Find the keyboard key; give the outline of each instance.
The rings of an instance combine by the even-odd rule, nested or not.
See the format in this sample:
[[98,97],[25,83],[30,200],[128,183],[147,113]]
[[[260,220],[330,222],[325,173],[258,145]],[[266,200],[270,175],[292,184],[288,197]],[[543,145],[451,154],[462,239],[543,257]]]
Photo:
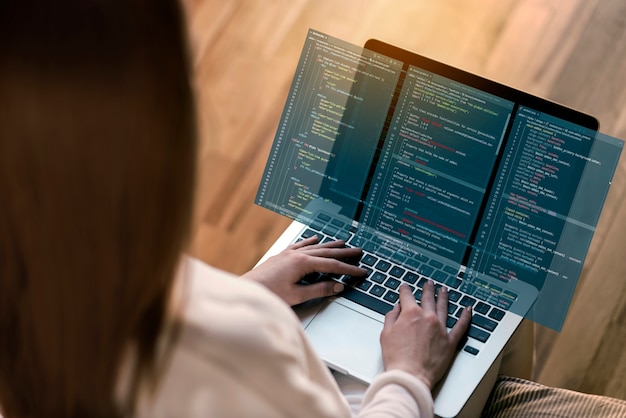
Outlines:
[[344,242],[349,242],[351,238],[351,235],[346,231],[341,230],[337,232],[336,237],[339,240],[346,241]]
[[362,230],[359,234],[360,237],[365,240],[369,240],[373,237],[372,233],[363,231]]
[[382,273],[378,271],[376,271],[370,276],[371,281],[381,284],[384,282],[387,277],[387,276]]
[[358,247],[362,248],[364,244],[363,242],[358,239],[356,235],[352,236],[351,234],[349,241],[348,239],[348,244],[353,247]]
[[306,229],[301,235],[302,238],[306,239],[316,235],[318,236],[320,240],[323,239],[323,235],[314,231],[310,229]]
[[420,262],[414,259],[409,258],[409,259],[406,260],[404,264],[408,267],[415,270],[422,264]]
[[452,303],[449,303],[448,306],[448,314],[450,314],[450,315],[455,313],[458,307],[458,306]]
[[402,277],[402,276],[405,272],[406,271],[402,268],[397,266],[394,266],[389,273],[392,276],[398,278]]
[[390,259],[392,254],[393,254],[393,251],[388,248],[384,247],[380,247],[377,252],[378,255],[385,258]]
[[467,282],[463,282],[461,287],[460,288],[461,291],[468,294],[473,294],[476,290],[476,286]]
[[415,284],[417,280],[420,277],[416,274],[411,272],[407,272],[405,276],[403,278],[404,281],[411,284]]
[[372,289],[368,292],[371,294],[375,296],[381,297],[385,292],[385,290],[382,286],[376,285],[374,285]]
[[399,294],[390,290],[389,289],[383,298],[385,300],[392,303],[396,303],[397,302],[399,298]]
[[372,286],[372,282],[368,281],[369,280],[363,280],[355,286],[357,288],[361,290],[366,291]]
[[318,213],[317,216],[317,218],[325,222],[327,222],[332,219],[331,218],[328,214],[322,213]]
[[414,293],[415,298],[417,301],[421,301],[423,292],[421,288],[417,288]]
[[435,269],[430,266],[426,265],[422,265],[416,270],[421,274],[430,277],[434,271],[434,270]]
[[384,272],[388,271],[391,267],[391,264],[388,262],[383,260],[379,260],[375,267],[377,269]]
[[503,293],[503,296],[514,301],[515,300],[517,300],[518,296],[518,295],[514,293],[507,290],[506,289]]
[[491,293],[487,290],[483,288],[478,288],[474,293],[473,295],[479,299],[484,301],[488,301],[491,295]]
[[493,319],[497,321],[499,321],[504,317],[505,313],[505,312],[499,309],[494,307],[488,316]]
[[366,242],[365,244],[361,245],[360,245],[363,249],[364,251],[371,252],[375,252],[377,248],[377,245],[371,242]]
[[456,289],[458,289],[462,282],[458,277],[454,276],[449,276],[445,283],[451,288]]
[[406,260],[407,256],[399,252],[395,252],[392,257],[392,260],[397,263],[402,263]]
[[326,225],[322,230],[322,232],[330,236],[335,236],[338,231],[339,230],[335,227],[331,225]]
[[310,225],[310,227],[318,231],[321,231],[325,224],[325,222],[321,222],[318,220],[314,220]]
[[443,270],[448,273],[452,275],[456,276],[459,269],[451,266],[445,265],[447,266],[444,266]]
[[451,289],[450,289],[448,293],[448,300],[453,302],[457,302],[460,298],[461,297],[461,293],[455,290]]
[[389,278],[385,283],[384,285],[389,288],[394,290],[398,288],[401,283],[400,281],[394,278]]
[[373,266],[378,260],[376,257],[370,254],[366,254],[362,257],[361,261],[362,263],[367,265],[369,266]]
[[332,219],[331,222],[331,224],[339,228],[342,228],[345,224],[344,222],[338,219]]
[[422,263],[426,263],[430,260],[429,257],[426,256],[422,254],[417,254],[413,257]]
[[497,302],[495,304],[500,308],[504,310],[509,310],[512,304],[512,301],[502,298],[498,298]]
[[362,292],[351,288],[347,288],[342,294],[343,297],[356,303],[371,309],[380,314],[384,315],[393,309],[393,305]]
[[466,295],[462,297],[459,303],[460,305],[465,307],[470,306],[472,306],[476,303],[476,299],[473,298],[469,296]]
[[503,289],[500,286],[492,285],[490,287],[493,292],[498,294],[503,293]]
[[446,322],[446,326],[447,328],[451,328],[455,325],[458,320],[457,319],[453,317],[448,315]]
[[486,315],[489,310],[490,310],[490,306],[482,302],[478,302],[478,304],[474,307],[474,311],[481,314]]
[[468,332],[469,337],[473,338],[481,342],[486,342],[490,335],[489,333],[476,327],[472,325],[471,327],[470,325],[469,334]]
[[435,280],[440,282],[445,283],[449,276],[448,274],[440,270],[436,270],[432,275],[431,277]]
[[468,345],[464,347],[464,351],[470,353],[468,354],[477,355],[479,352],[479,350],[471,346]]
[[488,288],[489,286],[487,282],[483,280],[478,278],[474,278],[473,281],[474,284],[481,287]]
[[444,264],[437,260],[431,260],[428,264],[432,266],[437,269],[441,269],[444,265]]
[[488,331],[492,331],[496,328],[497,324],[498,323],[481,315],[476,314],[472,316],[472,324],[476,325]]

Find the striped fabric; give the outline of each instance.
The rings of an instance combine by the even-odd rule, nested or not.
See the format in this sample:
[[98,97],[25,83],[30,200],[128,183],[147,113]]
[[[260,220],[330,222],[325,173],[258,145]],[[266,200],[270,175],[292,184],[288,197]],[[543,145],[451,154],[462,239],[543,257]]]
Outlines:
[[483,418],[525,418],[584,417],[621,418],[626,417],[626,401],[603,396],[591,395],[569,390],[549,387],[522,379],[500,376],[497,381],[481,416]]

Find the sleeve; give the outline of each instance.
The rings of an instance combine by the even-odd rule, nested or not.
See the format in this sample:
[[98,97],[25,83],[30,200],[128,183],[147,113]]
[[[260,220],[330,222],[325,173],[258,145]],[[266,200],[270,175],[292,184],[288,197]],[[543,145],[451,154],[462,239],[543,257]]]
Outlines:
[[200,262],[194,261],[188,264],[184,309],[179,317],[181,325],[177,339],[157,394],[145,410],[144,416],[181,416],[192,417],[211,416],[290,417],[351,417],[349,407],[328,370],[310,346],[297,317],[289,306],[261,285],[227,275]]
[[[230,277],[224,278],[205,265],[194,264],[188,289],[190,298],[184,315],[184,325],[157,394],[148,407],[145,416],[176,416],[185,411],[184,416],[227,416],[339,418],[353,416],[350,406],[328,368],[314,351],[293,311],[278,298],[262,286]],[[433,402],[427,387],[417,378],[399,371],[389,371],[378,376],[363,396],[363,405],[357,416],[365,417],[432,417]]]
[[397,370],[385,371],[375,379],[364,394],[362,408],[359,414],[359,418],[372,417],[408,417],[431,418],[434,413],[433,399],[429,388],[419,379],[405,372]]

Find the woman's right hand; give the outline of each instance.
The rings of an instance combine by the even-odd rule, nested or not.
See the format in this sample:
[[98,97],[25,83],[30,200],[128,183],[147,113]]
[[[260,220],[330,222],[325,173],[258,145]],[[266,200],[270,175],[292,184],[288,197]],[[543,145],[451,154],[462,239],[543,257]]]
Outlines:
[[451,331],[447,332],[446,325],[448,302],[448,290],[442,287],[439,291],[436,302],[434,283],[430,281],[423,286],[422,307],[418,305],[409,287],[404,284],[400,289],[400,296],[399,303],[386,316],[383,330],[381,334],[381,342],[384,366],[386,370],[398,369],[410,373],[424,381],[431,390],[438,381],[443,377],[455,354],[459,343],[466,333],[471,321],[471,308],[466,308]]

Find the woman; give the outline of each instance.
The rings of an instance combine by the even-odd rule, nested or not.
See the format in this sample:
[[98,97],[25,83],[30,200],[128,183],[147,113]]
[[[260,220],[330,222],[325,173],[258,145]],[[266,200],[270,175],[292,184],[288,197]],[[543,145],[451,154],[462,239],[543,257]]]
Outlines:
[[[307,273],[315,271],[359,275],[362,269],[338,260],[361,255],[358,249],[344,248],[343,242],[318,244],[312,239],[297,244],[237,280],[181,254],[189,236],[194,187],[196,132],[182,14],[174,0],[126,1],[72,0],[32,6],[26,2],[10,1],[0,4],[0,306],[0,410],[4,417],[223,416],[349,416],[351,412],[331,374],[311,349],[289,305],[342,290],[329,282],[306,287],[295,284]],[[425,286],[423,307],[417,306],[408,288],[401,289],[400,304],[387,315],[381,341],[386,372],[376,379],[363,398],[360,415],[432,416],[431,388],[440,379],[472,317],[467,310],[449,335],[445,330],[446,291],[435,302],[433,285]]]

